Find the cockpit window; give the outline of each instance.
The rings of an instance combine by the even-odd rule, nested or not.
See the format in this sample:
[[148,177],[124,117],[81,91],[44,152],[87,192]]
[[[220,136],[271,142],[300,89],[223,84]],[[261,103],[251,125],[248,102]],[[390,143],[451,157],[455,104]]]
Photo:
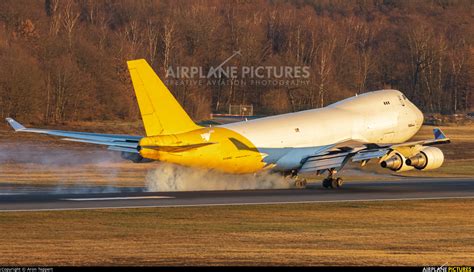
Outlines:
[[402,94],[403,99],[406,100],[407,100],[406,96]]
[[406,98],[403,94],[402,96],[403,96],[403,100],[402,97],[400,95],[398,97],[400,102],[402,106],[405,106],[405,104],[404,100],[406,100]]

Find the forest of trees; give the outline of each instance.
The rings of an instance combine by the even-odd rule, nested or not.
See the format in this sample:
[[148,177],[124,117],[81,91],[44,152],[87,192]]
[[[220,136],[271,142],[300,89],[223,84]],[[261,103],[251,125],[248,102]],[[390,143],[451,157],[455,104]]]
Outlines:
[[190,66],[215,67],[239,49],[242,54],[229,62],[236,66],[310,66],[310,84],[302,86],[242,86],[236,85],[196,86],[178,85],[169,88],[195,120],[207,119],[210,112],[225,112],[229,104],[253,104],[256,114],[274,114],[324,106],[354,94],[386,88],[398,89],[426,112],[457,113],[471,110],[474,102],[472,93],[474,74],[473,44],[474,38],[473,5],[471,0],[313,0],[282,1],[246,0],[221,1],[213,0],[182,1],[164,0],[2,0],[0,4],[0,110],[2,119],[8,116],[35,122],[50,123],[79,120],[136,120],[140,118],[126,64],[129,59],[145,58],[162,77],[169,66]]

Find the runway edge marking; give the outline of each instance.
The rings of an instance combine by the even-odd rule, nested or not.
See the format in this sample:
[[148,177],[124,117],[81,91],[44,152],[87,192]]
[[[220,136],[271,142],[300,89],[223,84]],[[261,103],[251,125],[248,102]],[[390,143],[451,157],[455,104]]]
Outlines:
[[418,198],[414,198],[370,199],[342,200],[324,200],[306,201],[284,202],[266,202],[258,203],[260,202],[248,203],[233,203],[199,204],[170,205],[145,205],[139,206],[95,207],[66,208],[61,208],[33,209],[28,209],[6,210],[0,210],[0,213],[7,212],[36,212],[59,211],[91,210],[118,209],[127,209],[150,208],[168,208],[191,207],[228,206],[236,206],[259,205],[270,205],[293,204],[300,204],[323,203],[339,203],[362,202],[372,202],[395,201],[405,201],[428,200],[438,200],[461,199],[474,199],[474,196],[461,196],[457,197],[438,197]]
[[107,197],[87,198],[63,198],[59,200],[72,201],[104,201],[123,200],[135,200],[154,199],[173,199],[176,197],[168,196],[138,196],[134,197]]

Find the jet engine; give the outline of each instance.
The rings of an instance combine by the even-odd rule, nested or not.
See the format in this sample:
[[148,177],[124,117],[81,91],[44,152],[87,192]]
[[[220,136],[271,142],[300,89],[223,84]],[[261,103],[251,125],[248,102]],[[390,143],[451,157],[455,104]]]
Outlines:
[[434,147],[426,147],[417,154],[407,159],[406,160],[406,164],[414,167],[419,170],[427,170],[439,168],[443,164],[444,160],[444,155],[442,151],[438,148]]
[[407,171],[413,169],[413,167],[412,166],[408,166],[405,162],[406,161],[405,157],[401,154],[397,152],[393,152],[392,154],[389,154],[388,158],[382,161],[380,164],[382,168],[386,168],[397,172]]

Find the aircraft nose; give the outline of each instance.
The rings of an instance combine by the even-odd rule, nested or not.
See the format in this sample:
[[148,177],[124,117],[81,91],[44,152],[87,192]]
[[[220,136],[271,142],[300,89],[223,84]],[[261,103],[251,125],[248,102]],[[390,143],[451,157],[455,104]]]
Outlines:
[[414,107],[415,118],[415,122],[418,127],[421,127],[423,123],[424,119],[424,116],[422,112],[416,107]]

